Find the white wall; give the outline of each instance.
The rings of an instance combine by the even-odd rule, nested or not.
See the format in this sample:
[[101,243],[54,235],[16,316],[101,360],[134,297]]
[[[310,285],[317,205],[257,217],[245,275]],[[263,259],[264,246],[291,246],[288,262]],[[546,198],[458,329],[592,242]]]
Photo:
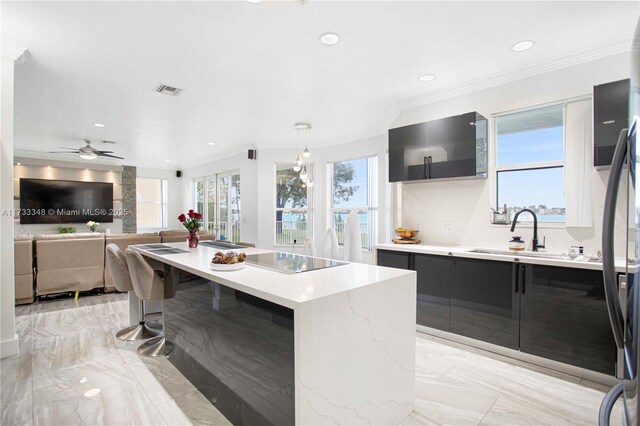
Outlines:
[[[21,165],[14,165],[14,191],[15,195],[13,205],[15,209],[20,208],[19,191],[19,178],[25,178],[80,181],[89,182],[105,182],[113,184],[113,209],[117,210],[122,208],[122,168],[117,166],[93,165],[88,163],[46,160],[17,157],[13,160]],[[15,225],[15,234],[34,234],[57,233],[57,227],[61,224],[29,224],[21,225],[17,219]],[[114,217],[113,223],[101,223],[97,230],[99,232],[107,232],[118,233],[122,232],[122,218]],[[86,221],[76,223],[64,223],[63,226],[74,226],[78,232],[87,232]]]
[[[12,356],[18,353],[18,340],[15,331],[15,285],[14,262],[14,248],[13,239],[14,227],[12,215],[1,214],[0,219],[0,357]],[[11,210],[13,206],[13,114],[14,104],[14,58],[2,56],[1,60],[0,93],[1,105],[0,128],[0,211]]]
[[[177,219],[181,212],[183,207],[183,178],[176,178],[176,170],[159,169],[138,167],[136,173],[138,178],[156,178],[167,179],[167,225],[165,229],[181,229],[180,223]],[[148,228],[138,227],[137,230],[139,233],[150,232],[157,232],[161,229],[153,228]]]
[[[493,203],[490,197],[495,181],[494,170],[490,167],[488,179],[478,180],[402,184],[402,222],[408,226],[420,225],[422,242],[433,244],[466,245],[504,248],[512,235],[506,226],[489,224],[489,206]],[[476,110],[488,118],[493,114],[590,94],[594,85],[630,77],[630,54],[619,54],[582,64],[558,70],[426,105],[403,110],[394,123],[393,128]],[[572,245],[584,245],[587,252],[599,249],[601,245],[600,240],[603,203],[608,171],[594,171],[593,204],[594,226],[590,228],[542,228],[540,234],[547,237],[547,249],[561,251]],[[494,138],[490,131],[489,156],[494,152]],[[524,229],[518,233],[531,241],[531,231]],[[617,241],[621,249],[624,242],[619,231]],[[450,224],[451,232],[444,231],[445,223]]]

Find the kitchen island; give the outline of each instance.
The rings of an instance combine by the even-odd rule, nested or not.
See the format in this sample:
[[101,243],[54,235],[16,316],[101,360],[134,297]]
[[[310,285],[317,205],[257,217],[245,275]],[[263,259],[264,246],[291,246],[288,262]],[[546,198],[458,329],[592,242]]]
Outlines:
[[310,269],[318,259],[252,248],[241,248],[250,258],[260,255],[273,256],[279,265],[293,264],[298,273],[285,273],[251,264],[238,271],[213,271],[209,264],[218,248],[204,245],[189,250],[186,243],[162,244],[181,251],[174,253],[152,250],[142,245],[129,248],[165,264],[167,268],[177,268],[205,279],[180,282],[175,298],[167,300],[167,336],[176,346],[168,358],[233,424],[397,424],[412,412],[414,400],[416,285],[416,272],[354,263],[344,263],[320,269]]

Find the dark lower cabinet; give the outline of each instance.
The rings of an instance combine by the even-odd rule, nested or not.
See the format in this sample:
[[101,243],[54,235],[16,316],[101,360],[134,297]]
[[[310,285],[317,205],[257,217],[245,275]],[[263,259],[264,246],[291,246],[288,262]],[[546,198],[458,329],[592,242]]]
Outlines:
[[519,310],[519,295],[515,292],[513,278],[517,264],[506,262],[464,258],[453,258],[453,265],[451,299],[451,332],[472,338],[518,350]]
[[380,266],[390,267],[402,269],[411,269],[411,264],[410,262],[412,254],[411,253],[394,251],[386,250],[377,250],[377,265]]
[[417,270],[417,324],[445,331],[606,374],[615,375],[616,356],[617,352],[607,312],[601,271],[576,268],[568,268],[437,255],[416,254],[382,250],[378,250],[378,265]]
[[609,322],[605,299],[602,272],[593,270],[553,267],[537,265],[523,265],[526,271],[524,285],[521,290],[520,335],[520,351],[611,375],[615,375],[616,348]]
[[451,317],[450,318],[451,298],[451,288],[452,258],[448,256],[427,255],[421,254],[414,254],[413,266],[417,273],[417,299],[416,322],[417,324],[438,329],[445,331],[450,331]]

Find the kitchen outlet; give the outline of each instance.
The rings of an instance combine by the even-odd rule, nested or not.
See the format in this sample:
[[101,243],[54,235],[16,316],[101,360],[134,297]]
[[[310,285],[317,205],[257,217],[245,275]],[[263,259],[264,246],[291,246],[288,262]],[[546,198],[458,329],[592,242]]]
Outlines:
[[450,222],[441,222],[442,231],[445,232],[453,232],[453,224]]

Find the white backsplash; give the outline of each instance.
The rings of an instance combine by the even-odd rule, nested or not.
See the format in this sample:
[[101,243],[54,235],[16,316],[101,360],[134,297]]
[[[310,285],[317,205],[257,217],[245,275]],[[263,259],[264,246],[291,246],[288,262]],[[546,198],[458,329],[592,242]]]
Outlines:
[[[402,226],[420,228],[419,236],[423,244],[442,245],[457,245],[498,248],[508,248],[508,242],[514,234],[510,232],[508,225],[491,225],[490,220],[490,179],[476,179],[435,182],[402,184]],[[571,245],[581,245],[585,247],[585,253],[589,254],[601,248],[602,216],[608,171],[594,171],[593,194],[593,210],[594,226],[590,228],[569,228],[540,224],[538,232],[540,241],[546,236],[547,251],[566,251]],[[624,209],[618,209],[616,220],[616,254],[624,257],[624,228],[625,218]],[[522,235],[529,249],[532,239],[532,226],[519,225],[514,235]],[[620,189],[620,194],[626,194],[626,189],[623,185]]]

